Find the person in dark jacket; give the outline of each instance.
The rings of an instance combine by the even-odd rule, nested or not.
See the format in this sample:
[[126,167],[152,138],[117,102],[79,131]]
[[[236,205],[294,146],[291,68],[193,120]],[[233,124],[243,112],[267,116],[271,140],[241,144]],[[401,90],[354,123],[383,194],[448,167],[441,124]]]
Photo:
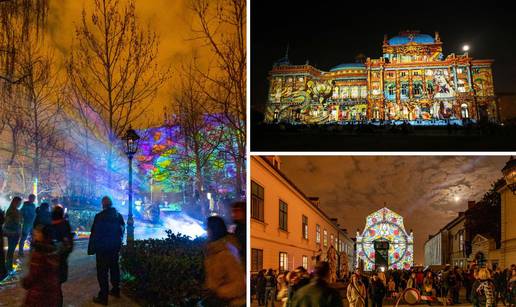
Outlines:
[[19,244],[19,249],[18,251],[20,259],[24,257],[24,248],[25,242],[27,238],[32,232],[34,222],[36,215],[36,208],[35,201],[36,197],[34,194],[30,194],[27,201],[24,202],[22,207],[20,211],[22,218],[22,230],[20,239]]
[[256,278],[256,295],[258,303],[258,306],[262,306],[265,305],[265,282],[266,284],[265,275],[265,270],[260,270]]
[[20,206],[22,199],[16,195],[12,200],[8,209],[5,214],[5,218],[3,228],[3,234],[7,239],[8,243],[8,247],[6,261],[5,265],[8,272],[13,272],[13,265],[14,253],[17,245],[20,238],[21,232],[21,216],[18,208]]
[[62,297],[59,279],[59,257],[51,240],[51,232],[49,227],[37,227],[33,233],[33,250],[30,261],[28,275],[22,279],[22,287],[27,290],[26,298],[23,306],[32,306],[36,307],[41,306],[55,307],[59,306],[60,297]]
[[294,307],[309,307],[313,306],[324,307],[342,307],[343,303],[342,299],[338,291],[330,286],[328,282],[330,275],[330,267],[328,263],[329,262],[321,261],[316,266],[314,270],[314,278],[309,284],[301,288],[294,294],[291,306]]
[[368,289],[368,293],[369,299],[370,299],[372,304],[370,305],[373,307],[381,307],[386,291],[385,287],[382,282],[378,277],[377,273],[372,274],[372,279],[370,285]]
[[3,234],[3,226],[5,218],[5,214],[3,210],[0,208],[0,281],[2,281],[7,275],[7,270],[5,266],[4,243]]
[[233,232],[239,244],[239,253],[241,257],[241,261],[244,267],[246,267],[246,209],[244,201],[240,201],[232,204],[232,218],[235,225],[234,232]]
[[[106,196],[102,198],[103,210],[95,216],[91,231],[88,247],[88,255],[96,255],[97,271],[97,277],[100,288],[99,295],[92,300],[96,303],[106,305],[108,304],[108,294],[118,297],[120,296],[119,281],[120,281],[119,258],[119,254],[122,244],[122,240],[125,229],[125,223],[122,217],[112,205],[112,200]],[[108,276],[110,273],[112,288],[109,292],[109,281]]]
[[[64,209],[61,205],[57,205],[53,207],[51,216],[52,222],[50,227],[52,231],[52,240],[57,249],[57,253],[59,257],[59,272],[60,284],[64,283],[67,279],[68,275],[68,258],[70,254],[73,250],[73,234],[69,222],[65,219],[64,215],[65,215]],[[63,306],[62,295],[58,306]],[[36,227],[48,227],[40,225]]]
[[52,221],[49,204],[47,202],[43,202],[40,206],[36,208],[36,216],[33,224],[33,228],[35,228],[39,226],[46,226],[51,225]]

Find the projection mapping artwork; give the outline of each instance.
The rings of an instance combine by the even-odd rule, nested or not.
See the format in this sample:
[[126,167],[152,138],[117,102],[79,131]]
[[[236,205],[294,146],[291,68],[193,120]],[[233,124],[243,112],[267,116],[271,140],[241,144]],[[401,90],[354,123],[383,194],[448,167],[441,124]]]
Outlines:
[[[387,208],[383,208],[371,214],[366,219],[366,224],[362,233],[357,233],[356,242],[356,267],[358,268],[362,261],[364,271],[371,271],[379,268],[374,264],[379,262],[377,253],[381,252],[386,261],[386,269],[402,269],[407,270],[411,268],[413,264],[413,233],[408,234],[405,230],[403,222],[403,217]],[[385,250],[379,250],[379,246],[388,248]]]
[[458,124],[481,121],[498,121],[491,66],[494,60],[481,60],[472,58],[467,54],[451,54],[445,57],[442,52],[442,43],[438,32],[433,36],[415,31],[405,31],[389,39],[385,36],[383,44],[383,57],[376,59],[367,58],[364,62],[354,63],[344,63],[333,67],[328,71],[321,70],[310,65],[295,65],[290,63],[287,55],[275,64],[269,74],[269,94],[266,104],[265,121],[269,123],[314,124],[338,123],[343,124],[371,121],[406,121],[418,125],[442,125],[452,122]]

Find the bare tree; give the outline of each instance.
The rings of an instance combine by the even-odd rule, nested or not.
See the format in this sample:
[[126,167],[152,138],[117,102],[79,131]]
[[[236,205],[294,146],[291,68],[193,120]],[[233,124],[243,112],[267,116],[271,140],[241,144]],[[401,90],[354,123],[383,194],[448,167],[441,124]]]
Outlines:
[[213,158],[215,152],[223,139],[223,129],[220,125],[217,127],[210,127],[206,112],[206,105],[210,103],[208,98],[197,84],[202,81],[202,77],[196,72],[195,62],[191,61],[182,65],[179,69],[179,74],[180,80],[173,97],[173,110],[183,138],[185,152],[183,158],[192,161],[195,166],[195,193],[198,197],[204,215],[206,207],[203,204],[201,196],[205,190],[205,171],[209,163]]
[[40,171],[43,164],[48,170],[46,178],[52,174],[52,167],[59,142],[58,143],[61,127],[61,106],[60,91],[61,87],[58,81],[52,50],[45,48],[44,44],[36,44],[30,40],[21,46],[17,70],[25,77],[18,88],[22,98],[18,101],[16,115],[23,120],[23,131],[25,142],[25,147],[32,161],[32,180],[36,178],[41,179]]
[[160,68],[156,60],[159,44],[157,35],[149,27],[145,29],[139,26],[135,11],[134,0],[130,0],[127,5],[120,4],[118,0],[95,0],[93,10],[89,16],[83,9],[81,23],[76,28],[76,40],[72,47],[71,54],[67,64],[67,68],[70,85],[77,97],[74,101],[75,109],[87,117],[87,122],[96,122],[91,133],[108,144],[107,163],[107,168],[111,170],[113,155],[113,147],[126,129],[133,123],[140,119],[150,105],[158,89],[167,79],[169,75],[169,70]]
[[229,152],[235,163],[237,176],[235,183],[237,192],[242,192],[245,175],[246,143],[246,33],[246,0],[190,0],[190,7],[196,16],[197,24],[193,29],[195,39],[204,41],[211,50],[216,60],[216,66],[214,70],[199,71],[208,82],[203,86],[204,92],[215,106],[215,110],[223,115],[221,122],[228,127],[236,146],[228,146]]

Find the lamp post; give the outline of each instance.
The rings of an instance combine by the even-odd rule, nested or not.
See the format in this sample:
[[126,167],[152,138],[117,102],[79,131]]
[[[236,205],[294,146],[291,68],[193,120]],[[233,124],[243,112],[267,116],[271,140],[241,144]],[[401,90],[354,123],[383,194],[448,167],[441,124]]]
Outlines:
[[512,155],[509,160],[506,164],[505,166],[502,170],[503,175],[507,185],[514,195],[516,195],[516,160]]
[[128,245],[134,241],[134,222],[132,210],[133,205],[132,198],[132,160],[137,151],[138,147],[138,142],[140,138],[136,132],[130,126],[123,138],[125,142],[125,152],[127,155],[129,162],[129,170],[128,193],[128,208],[127,231],[127,241]]

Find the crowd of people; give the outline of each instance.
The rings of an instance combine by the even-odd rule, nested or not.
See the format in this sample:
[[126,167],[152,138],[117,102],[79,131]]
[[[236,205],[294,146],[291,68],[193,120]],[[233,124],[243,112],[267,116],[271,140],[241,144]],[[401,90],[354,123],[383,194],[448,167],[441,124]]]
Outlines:
[[[462,270],[456,267],[445,266],[442,270],[435,270],[419,268],[404,271],[400,270],[378,271],[365,273],[355,272],[345,276],[334,284],[329,284],[329,266],[327,262],[318,262],[310,275],[302,266],[290,272],[277,272],[272,269],[259,271],[251,280],[252,290],[252,299],[257,300],[258,306],[273,306],[278,305],[286,307],[323,306],[342,306],[344,298],[351,307],[380,306],[387,301],[393,303],[397,301],[407,289],[416,289],[421,296],[422,300],[429,305],[436,304],[452,305],[457,304],[470,304],[475,307],[493,307],[500,303],[506,306],[516,306],[516,264],[506,269],[497,268],[493,270],[483,267],[472,266],[468,269]],[[336,289],[343,289],[342,294]]]
[[[21,284],[27,291],[25,302],[25,306],[62,306],[63,301],[61,286],[68,278],[68,257],[73,249],[73,234],[70,226],[65,217],[65,209],[55,201],[52,201],[53,207],[47,202],[43,202],[37,207],[36,202],[36,196],[32,193],[24,203],[19,196],[13,197],[6,211],[0,210],[0,264],[0,281],[15,273],[15,263],[14,258],[16,249],[18,245],[18,257],[21,262],[25,257],[25,244],[30,241],[30,258],[28,262],[28,273],[21,279]],[[7,254],[4,256],[4,236],[7,240]]]
[[[36,196],[31,194],[25,202],[18,196],[13,197],[9,206],[5,212],[0,209],[0,281],[15,274],[15,251],[18,246],[18,257],[21,263],[25,256],[25,249],[30,251],[30,258],[26,263],[27,271],[21,279],[21,286],[27,290],[23,306],[63,306],[62,284],[68,280],[68,258],[74,248],[74,234],[65,214],[65,209],[54,199],[51,204],[44,201],[36,205]],[[204,306],[245,306],[246,300],[245,272],[246,240],[245,202],[235,202],[232,207],[232,214],[234,227],[230,233],[222,217],[210,216],[207,220],[207,241],[204,262],[206,295],[204,301]],[[93,300],[97,304],[108,305],[109,296],[120,297],[120,271],[119,260],[125,229],[124,217],[113,207],[112,199],[106,196],[101,199],[102,210],[95,215],[88,244],[87,253],[96,257],[97,278],[100,290]],[[4,256],[4,236],[7,240],[7,254]],[[26,242],[30,243],[26,249]],[[108,286],[111,281],[111,290]]]

